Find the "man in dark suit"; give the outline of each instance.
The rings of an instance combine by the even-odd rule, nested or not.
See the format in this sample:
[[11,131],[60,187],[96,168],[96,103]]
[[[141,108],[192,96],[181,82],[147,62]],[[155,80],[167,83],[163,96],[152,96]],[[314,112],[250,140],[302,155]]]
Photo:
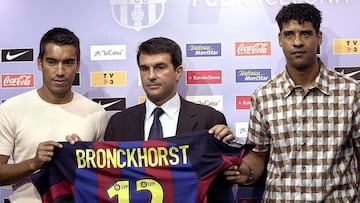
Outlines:
[[[119,113],[114,114],[111,118],[106,130],[105,140],[128,141],[133,141],[146,140],[145,137],[144,128],[146,112],[146,107],[145,103],[143,103],[138,105],[131,107]],[[222,124],[226,125],[226,120],[223,114],[210,107],[190,102],[180,97],[180,110],[175,135],[186,133],[199,130],[209,129],[218,124]],[[226,129],[224,126],[223,133],[231,133],[230,131],[226,131]],[[223,126],[215,126],[217,127],[221,127]]]
[[137,105],[115,114],[111,117],[107,127],[104,140],[131,141],[148,140],[148,136],[153,119],[152,111],[157,107],[161,107],[166,112],[160,118],[164,132],[164,137],[169,137],[180,134],[194,131],[207,129],[219,139],[226,141],[230,141],[234,139],[231,129],[226,126],[226,120],[224,114],[208,106],[194,103],[186,100],[179,95],[177,91],[177,84],[183,73],[181,49],[177,43],[167,38],[160,37],[150,39],[142,43],[139,47],[137,55],[137,62],[139,67],[142,85],[147,97],[146,102]]
[[[156,107],[161,107],[164,112],[160,118],[163,131],[163,137],[168,137],[199,130],[207,130],[219,139],[226,141],[230,141],[234,139],[231,129],[225,125],[227,125],[224,114],[211,107],[187,101],[178,94],[177,89],[177,84],[183,73],[182,56],[180,46],[172,40],[161,37],[150,39],[140,44],[137,55],[137,61],[139,68],[142,86],[146,94],[146,102],[142,103],[115,114],[111,117],[106,130],[104,139],[114,141],[137,141],[148,140],[150,129],[154,119],[152,113]],[[225,182],[225,178],[219,177],[210,189],[209,202],[227,202],[234,202],[230,183]]]

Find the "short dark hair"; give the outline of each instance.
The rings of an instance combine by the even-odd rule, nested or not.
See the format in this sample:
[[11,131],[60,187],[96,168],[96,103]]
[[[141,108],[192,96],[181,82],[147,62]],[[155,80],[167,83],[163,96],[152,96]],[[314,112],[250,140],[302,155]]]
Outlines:
[[317,33],[318,33],[320,29],[320,25],[322,21],[321,11],[319,10],[314,6],[310,4],[306,3],[290,3],[290,4],[283,6],[275,18],[279,27],[280,31],[282,31],[283,27],[283,23],[287,23],[291,20],[297,20],[301,25],[305,22],[311,22]]
[[41,59],[45,53],[45,50],[46,44],[50,43],[54,43],[61,46],[64,45],[71,45],[75,47],[78,61],[80,60],[80,45],[79,38],[71,31],[65,28],[55,27],[46,32],[41,39],[40,44],[40,48],[38,58]]
[[163,37],[156,37],[145,41],[140,44],[138,48],[137,55],[137,62],[138,66],[140,66],[139,59],[141,54],[146,54],[151,55],[155,54],[166,53],[170,54],[171,58],[171,62],[175,69],[179,66],[182,65],[182,54],[180,46],[174,41],[170,39]]

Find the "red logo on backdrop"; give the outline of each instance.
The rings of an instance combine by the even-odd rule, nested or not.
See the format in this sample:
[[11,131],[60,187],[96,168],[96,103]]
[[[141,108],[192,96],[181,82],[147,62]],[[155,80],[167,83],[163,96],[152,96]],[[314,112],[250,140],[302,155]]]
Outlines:
[[34,79],[35,75],[33,74],[29,74],[23,73],[25,74],[3,74],[1,75],[2,81],[2,88],[34,88]]
[[271,55],[271,42],[235,42],[235,56],[252,56],[267,55]]
[[222,71],[220,70],[200,70],[202,71],[196,70],[198,71],[187,71],[186,74],[187,75],[186,79],[186,83],[189,84],[221,84],[222,82]]
[[251,96],[236,96],[236,109],[250,109],[251,103]]

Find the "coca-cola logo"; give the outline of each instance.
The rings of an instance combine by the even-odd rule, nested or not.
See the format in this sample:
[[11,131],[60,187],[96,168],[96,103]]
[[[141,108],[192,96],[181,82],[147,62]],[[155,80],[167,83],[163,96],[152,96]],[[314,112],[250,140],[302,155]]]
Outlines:
[[34,74],[2,74],[2,88],[34,88]]
[[252,56],[267,55],[271,55],[271,42],[236,42],[235,45],[235,55],[238,56]]

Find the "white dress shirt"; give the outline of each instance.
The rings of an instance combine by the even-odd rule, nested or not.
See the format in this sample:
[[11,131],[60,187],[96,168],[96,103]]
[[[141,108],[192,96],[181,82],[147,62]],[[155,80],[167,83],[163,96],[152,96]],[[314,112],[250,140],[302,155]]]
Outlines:
[[[177,128],[177,124],[179,115],[180,107],[180,97],[177,92],[177,94],[167,102],[160,106],[164,111],[164,114],[160,116],[160,121],[162,125],[163,131],[163,137],[170,137],[175,136]],[[152,113],[153,111],[157,106],[149,100],[147,99],[145,103],[146,109],[145,121],[144,124],[145,140],[148,140],[149,133],[153,122],[153,117]]]

